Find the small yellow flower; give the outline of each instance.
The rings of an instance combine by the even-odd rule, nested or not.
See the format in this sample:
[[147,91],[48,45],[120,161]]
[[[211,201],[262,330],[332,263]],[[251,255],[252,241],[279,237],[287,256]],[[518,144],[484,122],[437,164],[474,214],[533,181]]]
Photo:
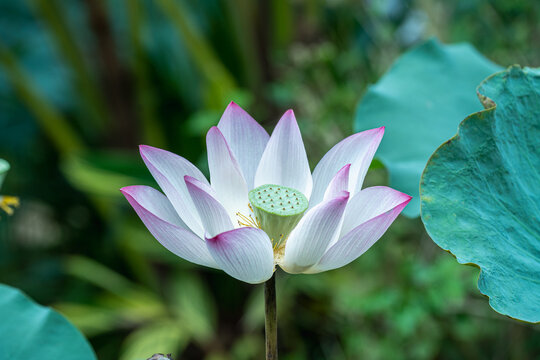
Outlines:
[[8,215],[12,215],[14,211],[13,208],[19,206],[19,200],[17,197],[11,196],[0,196],[0,209],[7,213]]

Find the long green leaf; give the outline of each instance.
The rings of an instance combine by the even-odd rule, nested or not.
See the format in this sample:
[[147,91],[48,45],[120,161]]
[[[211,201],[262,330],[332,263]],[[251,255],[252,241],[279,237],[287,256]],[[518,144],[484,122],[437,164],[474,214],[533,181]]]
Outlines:
[[206,40],[196,27],[190,20],[186,9],[180,1],[168,0],[157,0],[156,5],[157,3],[165,15],[168,16],[177,30],[179,35],[183,40],[193,59],[194,64],[198,67],[199,71],[205,80],[208,86],[208,90],[205,94],[206,101],[209,107],[216,109],[221,109],[227,102],[236,86],[234,79],[230,73],[215,54],[211,46]]
[[84,129],[91,135],[96,135],[99,130],[103,130],[108,116],[104,101],[94,80],[79,46],[70,29],[65,17],[62,7],[58,4],[57,0],[34,0],[35,6],[40,18],[45,21],[49,29],[53,39],[57,45],[60,52],[71,68],[74,76],[76,85],[80,92],[80,97],[84,103],[84,109],[83,114],[88,114],[88,118],[81,117],[80,126]]
[[25,72],[17,62],[14,56],[0,43],[0,65],[5,71],[6,75],[22,100],[33,114],[44,132],[50,139],[60,153],[64,155],[82,150],[84,146],[82,141],[69,123],[58,110],[53,107],[36,89]]
[[156,110],[156,100],[151,82],[149,78],[149,74],[148,65],[144,56],[144,50],[141,38],[141,31],[145,21],[144,14],[144,10],[142,1],[125,0],[125,6],[127,10],[129,26],[129,32],[133,53],[133,65],[136,84],[136,90],[138,101],[138,105],[140,108],[140,117],[142,121],[144,143],[158,147],[166,147],[164,131],[158,118]]

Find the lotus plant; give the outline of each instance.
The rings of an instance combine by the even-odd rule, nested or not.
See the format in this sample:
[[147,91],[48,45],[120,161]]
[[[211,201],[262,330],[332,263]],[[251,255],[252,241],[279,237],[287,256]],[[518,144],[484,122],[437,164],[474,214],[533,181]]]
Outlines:
[[[0,195],[0,210],[2,210],[9,215],[12,215],[14,211],[13,208],[19,206],[19,198],[12,196],[6,196]],[[0,158],[0,189],[2,185],[6,175],[10,168],[10,166],[8,162]]]
[[384,127],[357,133],[341,141],[328,152],[311,173],[299,128],[292,110],[286,111],[270,136],[252,117],[235,103],[231,103],[224,112],[217,126],[210,129],[206,136],[210,182],[197,168],[184,158],[167,151],[144,145],[140,146],[140,153],[146,165],[165,194],[151,187],[138,185],[125,187],[121,191],[154,237],[169,250],[180,257],[197,264],[223,270],[231,276],[248,283],[266,282],[267,328],[267,358],[276,358],[275,341],[275,281],[273,275],[277,266],[289,273],[302,273],[313,274],[345,266],[360,256],[379,239],[411,199],[408,195],[384,186],[362,188],[365,175],[384,133]]

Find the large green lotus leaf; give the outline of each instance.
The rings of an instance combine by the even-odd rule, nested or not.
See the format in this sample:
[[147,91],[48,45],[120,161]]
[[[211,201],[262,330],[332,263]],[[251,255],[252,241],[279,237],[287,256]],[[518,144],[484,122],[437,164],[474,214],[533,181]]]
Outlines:
[[481,270],[478,286],[481,292],[490,297],[490,305],[497,311],[508,316],[530,322],[540,322],[540,102],[540,70],[514,66],[485,80],[478,88],[478,94],[486,110],[471,115],[460,124],[457,135],[442,145],[431,157],[422,176],[421,189],[421,205],[422,219],[430,236],[438,245],[454,254],[459,262],[477,264]]
[[15,360],[56,360],[64,359],[75,360],[96,360],[93,351],[88,343],[78,330],[74,327],[62,316],[51,309],[38,305],[15,288],[0,284],[0,317],[2,321],[0,325],[0,358]]
[[431,39],[400,57],[378,83],[370,87],[358,106],[355,121],[355,130],[359,131],[382,126],[386,126],[385,134],[376,156],[386,167],[389,173],[389,181],[391,186],[412,196],[412,202],[403,210],[404,216],[417,217],[420,211],[419,188],[421,174],[430,156],[440,144],[455,134],[458,125],[468,115],[482,109],[474,94],[477,85],[488,76],[503,69],[485,58],[469,44],[442,45],[435,39]]

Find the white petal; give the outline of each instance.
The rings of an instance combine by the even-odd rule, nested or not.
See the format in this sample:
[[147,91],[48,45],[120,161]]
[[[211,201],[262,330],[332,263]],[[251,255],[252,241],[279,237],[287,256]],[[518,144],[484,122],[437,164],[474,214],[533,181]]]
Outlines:
[[212,237],[220,233],[233,229],[234,227],[227,212],[220,202],[216,199],[214,191],[207,185],[189,176],[185,176],[185,181],[189,192],[203,224],[206,236]]
[[338,235],[341,221],[349,196],[348,192],[344,192],[341,196],[337,197],[326,202],[321,203],[312,209],[303,217],[287,239],[284,256],[280,266],[286,271],[292,273],[299,273],[303,272],[318,262],[323,255],[332,239]]
[[274,270],[273,251],[271,241],[265,232],[257,228],[245,227],[222,233],[212,238],[207,238],[207,245],[210,252],[219,266],[228,274],[233,277],[245,282],[254,284],[263,282],[269,279],[272,275]]
[[312,179],[308,161],[300,131],[292,110],[288,110],[279,121],[274,130],[263,154],[255,176],[255,187],[267,184],[281,185],[293,188],[300,191],[309,199],[312,188]]
[[351,198],[345,212],[343,225],[341,231],[341,237],[357,226],[373,218],[390,210],[406,201],[410,200],[410,196],[388,187],[384,186],[374,186],[363,190]]
[[225,111],[220,120],[218,127],[225,138],[229,146],[238,162],[250,191],[253,188],[255,173],[260,160],[269,139],[269,136],[262,126],[257,123],[252,117],[239,106],[232,101]]
[[201,222],[185,184],[184,180],[184,176],[188,175],[208,185],[208,182],[202,173],[192,164],[187,160],[173,153],[160,149],[144,145],[140,145],[140,153],[146,165],[161,188],[171,202],[178,214],[194,233],[201,237],[204,237],[204,231]]
[[373,218],[359,225],[337,241],[324,255],[318,264],[308,270],[307,273],[316,273],[338,268],[346,265],[355,260],[365,252],[380,238],[403,209],[407,205],[411,198],[408,199],[388,211]]
[[344,191],[348,191],[349,183],[349,176],[350,168],[351,164],[347,164],[341,168],[331,181],[327,188],[325,192],[323,202],[334,198]]
[[361,132],[348,137],[337,144],[329,151],[325,155],[316,166],[313,175],[313,192],[310,201],[310,206],[314,206],[323,200],[327,187],[336,172],[347,164],[351,164],[349,183],[349,189],[352,198],[361,188],[367,171],[380,142],[384,133],[384,127],[374,129]]
[[236,213],[249,214],[249,210],[248,189],[245,181],[237,161],[230,149],[225,138],[217,127],[213,127],[208,131],[207,138],[208,159],[212,188],[215,190],[217,198],[227,211],[233,222],[237,219]]
[[197,264],[215,268],[219,268],[210,254],[203,239],[197,236],[191,231],[187,229],[182,221],[167,198],[158,191],[150,187],[144,186],[129,186],[121,189],[121,191],[132,206],[152,235],[167,249],[180,257]]

